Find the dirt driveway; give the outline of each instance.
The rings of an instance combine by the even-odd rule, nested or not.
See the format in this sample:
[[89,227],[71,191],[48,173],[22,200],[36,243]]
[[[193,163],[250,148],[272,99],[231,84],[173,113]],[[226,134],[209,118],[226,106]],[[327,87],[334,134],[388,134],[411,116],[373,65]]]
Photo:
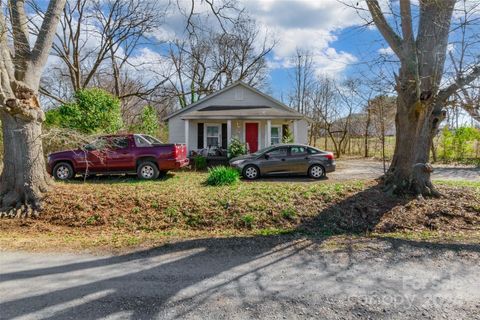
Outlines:
[[[383,174],[383,162],[363,159],[356,159],[352,160],[337,160],[337,169],[335,172],[328,174],[329,179],[333,180],[372,179],[379,177]],[[480,181],[480,168],[476,167],[459,167],[440,165],[434,165],[434,171],[432,177],[433,179],[442,180],[463,180]],[[389,164],[386,164],[387,170]]]

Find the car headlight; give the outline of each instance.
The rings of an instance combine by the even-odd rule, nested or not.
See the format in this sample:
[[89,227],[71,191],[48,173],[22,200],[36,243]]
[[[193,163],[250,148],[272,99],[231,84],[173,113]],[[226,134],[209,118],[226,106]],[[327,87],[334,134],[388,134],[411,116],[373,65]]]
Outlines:
[[236,166],[237,166],[243,163],[245,160],[235,160],[237,161],[233,161],[231,164],[231,165]]

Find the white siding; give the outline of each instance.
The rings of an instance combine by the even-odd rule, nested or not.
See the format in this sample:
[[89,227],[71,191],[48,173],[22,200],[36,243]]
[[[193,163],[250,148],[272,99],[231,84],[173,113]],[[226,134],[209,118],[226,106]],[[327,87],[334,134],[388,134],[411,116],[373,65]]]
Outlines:
[[[191,112],[209,106],[267,106],[275,108],[282,108],[281,106],[259,94],[239,85],[231,88],[225,91],[220,94],[200,103],[190,110],[175,116],[168,120],[169,130],[169,143],[185,143],[185,124],[182,117]],[[259,122],[259,148],[264,148],[266,145],[266,130],[267,120],[261,120],[257,121],[253,120],[232,120],[232,138],[236,138],[245,143],[245,122]],[[210,123],[227,123],[226,119],[222,121],[218,120],[190,120],[189,135],[189,150],[198,149],[197,142],[197,122]],[[308,141],[308,122],[305,120],[298,120],[297,129],[297,142],[306,144]],[[288,124],[293,134],[292,120],[272,120],[272,125],[279,125]]]
[[308,122],[305,120],[298,120],[297,127],[297,133],[298,137],[297,138],[297,142],[301,144],[308,144]]
[[184,120],[177,116],[177,117],[170,118],[168,122],[169,136],[169,142],[172,143],[185,143],[185,127]]

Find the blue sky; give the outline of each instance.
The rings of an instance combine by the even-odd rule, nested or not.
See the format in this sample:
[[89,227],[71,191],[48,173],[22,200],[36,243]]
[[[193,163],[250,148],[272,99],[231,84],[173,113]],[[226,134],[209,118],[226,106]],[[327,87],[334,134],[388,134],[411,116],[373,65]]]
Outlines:
[[[383,52],[385,57],[391,60],[396,60],[374,26],[364,27],[366,20],[369,16],[366,11],[357,11],[341,2],[350,2],[365,7],[365,2],[360,0],[239,0],[238,3],[257,23],[261,31],[274,37],[279,42],[268,57],[270,69],[270,94],[279,99],[288,95],[291,85],[292,60],[296,53],[296,49],[307,50],[312,54],[316,75],[326,75],[342,79],[348,77],[362,77],[370,72],[371,62],[379,58],[379,52]],[[181,15],[176,5],[176,1],[162,0],[151,0],[158,4],[161,9],[170,2],[170,9],[163,25],[153,33],[157,43],[183,37],[185,29],[185,17]],[[137,51],[136,58],[139,63],[150,61],[154,63],[162,60],[161,55],[162,51],[165,47],[161,45],[149,45]],[[387,13],[389,2],[395,9],[398,4],[398,0],[380,0],[380,3]],[[200,0],[196,1],[196,9],[208,12],[208,8],[202,8]],[[187,9],[190,5],[190,0],[179,0]],[[85,40],[95,46],[95,39],[90,38]],[[46,6],[48,0],[40,0],[41,5]],[[478,0],[466,0],[471,3],[478,3]],[[480,33],[480,29],[477,24],[475,32]],[[414,15],[416,10],[414,5],[413,10]],[[222,0],[216,0],[219,4]],[[414,4],[418,1],[412,0]]]

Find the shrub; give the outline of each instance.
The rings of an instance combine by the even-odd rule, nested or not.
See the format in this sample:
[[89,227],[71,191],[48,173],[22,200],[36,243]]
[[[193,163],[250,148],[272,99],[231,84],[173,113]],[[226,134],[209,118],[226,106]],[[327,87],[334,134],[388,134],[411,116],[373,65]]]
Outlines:
[[209,169],[209,174],[206,181],[206,185],[215,186],[230,185],[234,184],[238,182],[240,178],[239,174],[237,170],[233,168],[222,166],[219,166]]
[[237,139],[233,138],[233,140],[232,138],[228,147],[228,156],[229,158],[233,158],[238,156],[247,154],[247,147],[245,143],[243,143]]
[[293,143],[294,141],[293,133],[290,130],[288,126],[287,126],[282,138],[282,143],[288,144],[289,143]]
[[207,166],[207,161],[206,157],[199,155],[198,155],[193,158],[194,164],[195,169],[198,170],[204,170]]
[[152,136],[158,136],[159,134],[160,126],[156,111],[154,107],[150,106],[145,106],[143,109],[138,123],[130,128],[130,131],[134,131],[139,133],[148,134]]
[[295,218],[296,214],[296,212],[294,208],[286,208],[288,209],[283,209],[281,212],[281,214],[283,218],[291,220]]
[[241,218],[242,221],[246,227],[251,228],[253,225],[255,218],[254,216],[250,214],[245,214],[247,215],[243,215]]
[[74,101],[61,105],[59,108],[50,110],[46,113],[46,127],[61,127],[75,130],[85,134],[104,133],[114,133],[121,129],[123,125],[120,107],[120,101],[109,93],[101,89],[95,88],[80,90],[74,94]]

